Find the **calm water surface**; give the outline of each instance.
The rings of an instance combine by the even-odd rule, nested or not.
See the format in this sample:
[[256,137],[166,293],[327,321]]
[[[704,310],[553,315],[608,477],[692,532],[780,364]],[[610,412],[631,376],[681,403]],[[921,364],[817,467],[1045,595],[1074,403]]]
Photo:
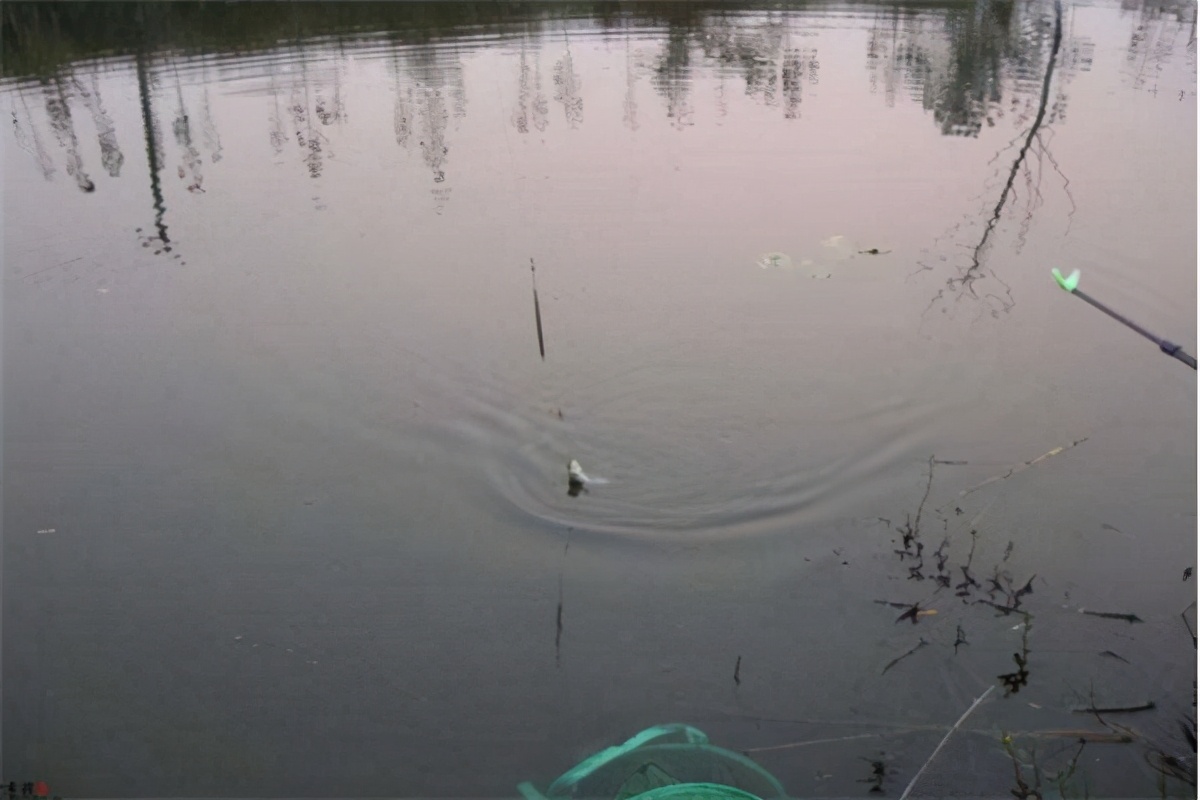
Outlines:
[[[1041,776],[1047,796],[1194,796],[1195,647],[1196,473],[1196,375],[1140,337],[1054,287],[1049,268],[1080,269],[1088,293],[1196,353],[1196,4],[989,2],[969,4],[728,4],[4,6],[3,115],[4,780],[45,780],[63,796],[513,796],[520,780],[544,785],[589,754],[658,722],[687,721],[766,768],[796,797],[899,796],[973,698],[996,686],[917,781],[912,796],[1004,796]],[[1153,710],[1107,716],[1132,742],[1076,707],[1154,705]],[[597,480],[576,496],[567,493],[570,458]]]

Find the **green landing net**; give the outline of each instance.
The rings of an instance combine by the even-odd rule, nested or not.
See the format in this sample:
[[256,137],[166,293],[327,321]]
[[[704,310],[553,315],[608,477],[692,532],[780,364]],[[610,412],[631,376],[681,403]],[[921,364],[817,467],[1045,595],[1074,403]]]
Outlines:
[[710,744],[703,731],[684,724],[667,724],[648,728],[621,744],[596,753],[562,775],[542,793],[528,781],[516,787],[526,800],[680,800],[781,800],[787,797],[782,785],[771,775],[745,756]]

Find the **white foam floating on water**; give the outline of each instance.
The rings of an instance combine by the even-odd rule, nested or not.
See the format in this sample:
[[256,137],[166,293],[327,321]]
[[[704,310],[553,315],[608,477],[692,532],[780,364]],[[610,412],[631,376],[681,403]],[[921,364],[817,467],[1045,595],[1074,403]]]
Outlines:
[[827,261],[844,261],[853,257],[858,249],[853,242],[843,235],[835,235],[821,241],[822,254]]
[[773,251],[762,255],[756,263],[760,267],[764,269],[771,269],[785,272],[804,271],[812,277],[830,277],[829,273],[818,274],[817,264],[812,259],[806,258],[802,259],[798,266],[793,262],[792,258],[785,253]]
[[805,270],[813,277],[830,277],[832,268],[860,255],[879,255],[890,253],[890,250],[875,248],[863,249],[853,240],[843,235],[834,235],[822,240],[809,256],[801,257],[797,263],[790,255],[781,251],[770,251],[762,254],[755,263],[763,269],[773,269],[782,271]]
[[763,269],[781,269],[786,270],[793,268],[793,263],[791,259],[787,254],[776,251],[772,251],[762,255],[756,263]]
[[842,235],[835,235],[822,240],[810,255],[800,258],[798,263],[789,255],[781,251],[770,251],[761,255],[756,263],[760,268],[784,271],[798,271],[806,273],[812,277],[831,278],[833,265],[849,260],[856,255],[857,249],[853,241]]

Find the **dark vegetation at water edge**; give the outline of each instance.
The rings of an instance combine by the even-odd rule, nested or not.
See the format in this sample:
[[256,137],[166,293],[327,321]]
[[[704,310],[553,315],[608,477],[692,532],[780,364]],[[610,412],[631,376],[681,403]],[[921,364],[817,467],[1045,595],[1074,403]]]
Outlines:
[[[621,22],[698,24],[703,17],[754,7],[714,2],[661,3],[515,2],[340,2],[336,3],[74,2],[5,2],[0,8],[2,23],[0,77],[46,76],[73,60],[132,54],[140,50],[162,48],[189,51],[249,51],[274,47],[282,41],[321,36],[348,36],[378,32],[401,33],[406,41],[428,41],[470,30],[476,34],[537,33],[542,26],[573,19],[589,19],[605,24]],[[808,3],[787,3],[786,8],[802,9]]]
[[[75,60],[121,56],[157,49],[191,52],[249,52],[315,37],[348,37],[385,33],[409,43],[428,42],[461,34],[496,36],[559,33],[573,20],[607,28],[659,26],[682,32],[721,26],[721,19],[757,12],[776,16],[820,5],[810,2],[753,3],[701,2],[371,2],[352,1],[332,3],[284,2],[273,3],[171,2],[5,2],[0,9],[0,78],[46,77]],[[847,4],[844,8],[884,19],[900,19],[931,10],[946,15],[948,32],[964,43],[955,49],[955,66],[964,67],[961,86],[996,91],[994,81],[974,82],[966,75],[1011,55],[1019,42],[1011,34],[1014,3],[1010,0],[989,4],[983,17],[975,14],[973,4],[963,0],[919,1],[892,8],[869,2]],[[962,124],[964,108],[947,108],[938,116],[948,128]],[[1182,13],[1170,1],[1156,4],[1162,13]]]

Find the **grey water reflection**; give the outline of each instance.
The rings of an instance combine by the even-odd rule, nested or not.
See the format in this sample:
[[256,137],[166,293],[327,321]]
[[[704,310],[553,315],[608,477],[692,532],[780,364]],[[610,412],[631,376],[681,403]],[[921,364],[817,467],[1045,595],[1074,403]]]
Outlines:
[[[1053,286],[1048,268],[1082,269],[1089,292],[1195,352],[1196,3],[1173,1],[974,3],[2,4],[0,102],[11,121],[4,154],[4,781],[45,779],[62,796],[511,796],[520,780],[543,785],[587,755],[655,723],[685,721],[757,761],[797,796],[911,796],[1189,796],[1195,789],[1195,380],[1178,364]],[[932,760],[946,730],[985,692],[991,692]]]

